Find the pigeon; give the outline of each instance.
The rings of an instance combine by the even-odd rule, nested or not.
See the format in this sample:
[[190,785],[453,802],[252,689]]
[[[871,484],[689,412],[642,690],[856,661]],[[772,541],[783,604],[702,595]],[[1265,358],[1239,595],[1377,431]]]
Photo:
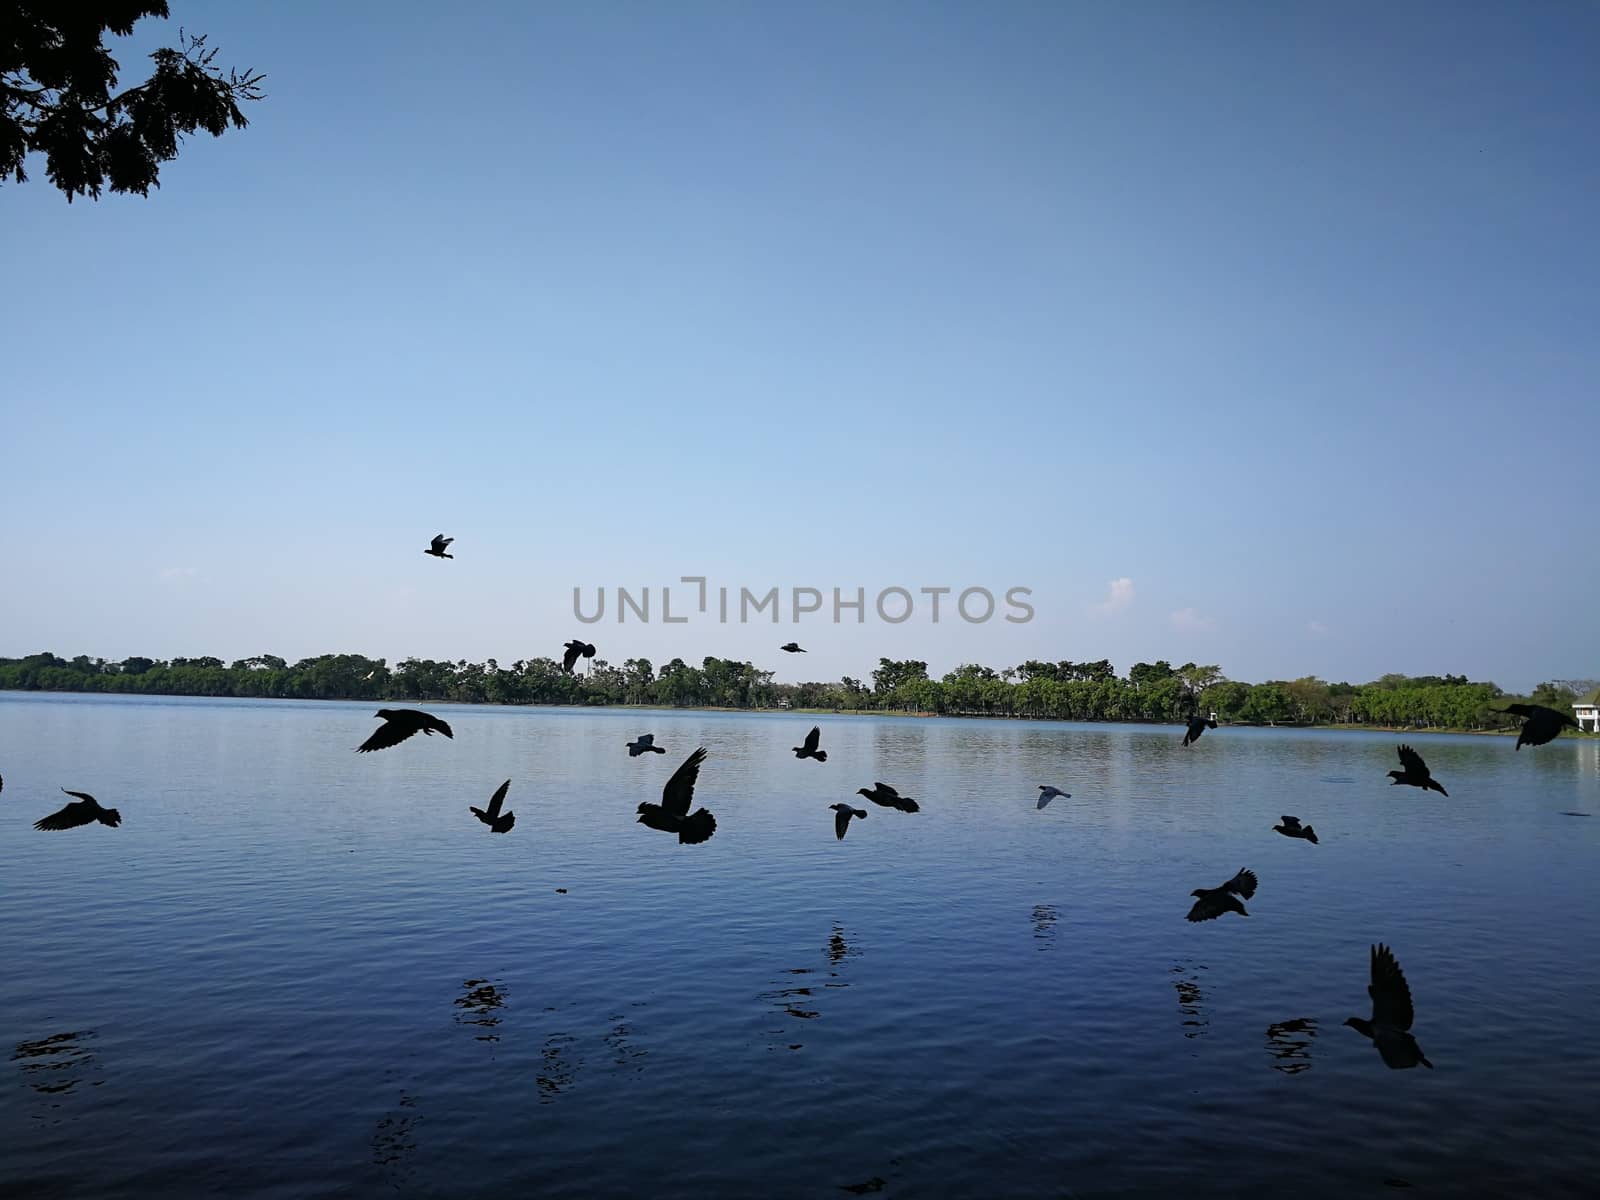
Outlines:
[[579,657],[593,658],[596,652],[596,647],[592,644],[587,643],[574,639],[565,644],[565,651],[562,661],[562,670],[570,674]]
[[630,757],[637,757],[644,753],[651,752],[661,754],[667,753],[663,748],[654,745],[654,735],[650,733],[639,735],[636,740],[626,744]]
[[35,822],[34,829],[41,831],[59,831],[86,825],[97,821],[109,827],[117,827],[121,821],[119,810],[103,808],[92,795],[61,788],[64,793],[75,798],[75,802],[66,805],[58,811]]
[[1412,1068],[1418,1064],[1433,1069],[1410,1031],[1414,1018],[1413,1002],[1405,977],[1391,950],[1381,943],[1370,948],[1370,983],[1367,990],[1372,1000],[1373,1014],[1370,1020],[1353,1016],[1343,1022],[1374,1042],[1386,1066],[1392,1069]]
[[1070,794],[1056,787],[1049,785],[1039,785],[1040,794],[1037,803],[1037,808],[1042,810],[1052,800],[1058,797],[1070,798]]
[[873,789],[859,788],[857,793],[864,796],[875,804],[886,807],[894,808],[907,813],[915,813],[921,809],[916,799],[900,796],[894,787],[881,782],[875,782]]
[[1392,785],[1405,784],[1428,790],[1438,791],[1442,795],[1449,796],[1442,785],[1432,778],[1428,768],[1420,755],[1409,746],[1403,744],[1398,747],[1398,753],[1403,770],[1392,770],[1388,773],[1392,780]]
[[690,807],[699,770],[708,752],[702,746],[690,754],[664,786],[662,803],[658,805],[646,802],[639,804],[637,821],[659,831],[677,833],[680,844],[699,844],[709,839],[715,833],[716,823],[713,815],[703,806],[690,815]]
[[807,735],[802,746],[791,748],[797,759],[812,758],[820,762],[825,762],[827,758],[827,752],[819,749],[820,737],[820,727],[815,726]]
[[376,712],[375,716],[383,719],[384,723],[357,749],[357,753],[365,753],[395,746],[420,731],[431,736],[436,730],[448,738],[453,738],[453,734],[448,724],[428,713],[411,709],[383,709]]
[[806,651],[796,643],[792,641],[780,647],[780,650],[791,653],[805,653]]
[[829,806],[836,813],[835,822],[836,837],[841,840],[845,837],[850,821],[852,817],[864,819],[868,816],[868,812],[843,803],[836,803]]
[[1271,827],[1284,836],[1306,840],[1314,844],[1318,844],[1318,839],[1313,827],[1308,824],[1303,826],[1297,817],[1285,815],[1280,817],[1281,824]]
[[1213,889],[1196,889],[1190,894],[1197,898],[1187,915],[1187,921],[1198,922],[1213,919],[1229,911],[1236,912],[1242,916],[1249,915],[1237,897],[1251,899],[1258,885],[1257,875],[1247,869],[1241,869],[1232,879]]
[[484,824],[488,825],[492,833],[506,833],[515,825],[515,812],[506,812],[502,814],[502,809],[511,781],[508,779],[495,791],[486,810],[480,809],[475,806],[469,806],[469,810]]
[[434,536],[428,549],[423,553],[442,558],[453,558],[453,555],[446,552],[446,548],[456,539],[452,537],[445,537],[442,533]]
[[1185,747],[1198,740],[1207,728],[1216,729],[1218,722],[1214,719],[1201,717],[1196,715],[1190,717],[1187,722],[1187,729],[1181,745]]
[[1523,717],[1524,721],[1515,748],[1518,752],[1523,745],[1540,746],[1548,743],[1559,735],[1564,726],[1580,728],[1572,715],[1542,705],[1515,703],[1500,711]]

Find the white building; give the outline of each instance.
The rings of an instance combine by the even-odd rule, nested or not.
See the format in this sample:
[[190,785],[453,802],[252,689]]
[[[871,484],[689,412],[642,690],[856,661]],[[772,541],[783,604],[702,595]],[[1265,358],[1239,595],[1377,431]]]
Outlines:
[[1591,732],[1600,732],[1600,689],[1573,704],[1574,715],[1580,729]]

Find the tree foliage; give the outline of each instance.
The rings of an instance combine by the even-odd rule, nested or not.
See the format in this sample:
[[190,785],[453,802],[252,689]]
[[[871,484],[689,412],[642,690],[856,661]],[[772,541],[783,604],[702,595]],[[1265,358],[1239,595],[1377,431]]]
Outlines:
[[120,65],[103,43],[107,33],[127,37],[142,17],[168,17],[166,0],[0,0],[0,178],[26,182],[25,160],[32,152],[44,155],[46,176],[69,200],[84,195],[99,199],[102,189],[145,196],[158,185],[160,164],[176,157],[183,137],[202,130],[216,136],[248,124],[239,102],[261,100],[263,75],[217,68],[205,37],[179,32],[179,45],[153,51],[154,72],[142,83],[115,93]]
[[[1405,728],[1510,729],[1518,722],[1500,711],[1513,698],[1491,683],[1468,681],[1465,676],[1384,677],[1368,684],[1328,683],[1314,677],[1252,684],[1225,679],[1218,668],[1160,664],[1119,679],[1107,664],[1027,663],[1003,671],[966,663],[933,681],[920,660],[881,660],[870,687],[848,676],[837,682],[774,683],[772,672],[746,662],[707,656],[696,666],[674,657],[657,671],[648,659],[629,659],[617,667],[597,657],[586,674],[565,674],[550,657],[476,663],[409,658],[395,666],[358,655],[322,655],[292,663],[267,653],[224,664],[217,657],[106,660],[41,653],[18,659],[0,659],[0,689],[421,702],[755,708],[870,709],[956,715],[1012,716],[1084,721],[1175,722],[1195,711],[1215,712],[1223,722],[1276,725],[1365,724]],[[1572,688],[1543,683],[1533,697],[1540,702],[1572,699]]]

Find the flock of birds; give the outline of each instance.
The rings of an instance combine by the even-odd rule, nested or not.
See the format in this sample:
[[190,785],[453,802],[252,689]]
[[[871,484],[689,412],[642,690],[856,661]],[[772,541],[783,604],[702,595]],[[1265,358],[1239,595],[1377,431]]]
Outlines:
[[[1389,1068],[1432,1067],[1410,1032],[1415,1014],[1407,981],[1391,949],[1381,944],[1371,947],[1369,992],[1373,1009],[1371,1018],[1350,1017],[1344,1022],[1371,1040]],[[718,828],[714,815],[703,806],[693,811],[694,790],[708,750],[701,746],[688,755],[665,783],[660,803],[640,802],[636,821],[651,829],[676,835],[680,844],[693,845],[707,842]],[[434,715],[415,709],[381,709],[374,715],[383,722],[356,750],[361,754],[392,748],[420,733],[454,738],[449,724]],[[1253,898],[1260,881],[1247,867],[1216,887],[1194,889],[1188,922],[1210,921],[1231,912],[1248,917],[1243,901]],[[119,811],[102,806],[91,794],[60,789],[74,801],[34,823],[35,831],[60,831],[97,823],[114,828],[122,823]],[[1576,722],[1569,715],[1542,705],[1514,703],[1501,710],[1524,719],[1515,748],[1545,745]],[[1413,747],[1403,744],[1397,748],[1401,769],[1388,771],[1392,785],[1407,785],[1449,796]],[[512,780],[503,782],[484,808],[469,805],[469,811],[493,833],[506,834],[515,826],[515,813],[503,809]],[[909,814],[920,812],[920,803],[880,780],[855,792],[874,805]],[[853,819],[864,820],[869,811],[841,801],[827,806],[833,811],[835,836],[842,841]],[[1319,844],[1314,827],[1285,814],[1272,829],[1280,835]],[[821,729],[814,725],[800,746],[791,748],[796,758],[826,763],[828,754],[820,747]],[[565,643],[561,669],[570,674],[580,658],[593,658],[597,647],[578,638]],[[1213,717],[1188,717],[1181,746],[1190,747],[1218,723]],[[625,744],[629,757],[667,753],[649,732]],[[1052,785],[1039,785],[1038,809],[1072,794]],[[439,534],[424,553],[441,558],[454,558],[446,549],[455,539]],[[779,648],[788,653],[807,652],[791,641]]]

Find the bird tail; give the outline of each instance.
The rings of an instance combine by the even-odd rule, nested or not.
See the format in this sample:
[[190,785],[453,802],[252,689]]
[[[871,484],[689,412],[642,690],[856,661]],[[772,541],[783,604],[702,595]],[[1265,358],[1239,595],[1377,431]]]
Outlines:
[[811,756],[820,762],[825,762],[827,759],[827,752],[822,750],[817,750]]
[[708,840],[715,832],[716,820],[709,810],[702,808],[683,820],[679,829],[679,839],[681,844],[697,844]]
[[1304,829],[1304,838],[1314,844],[1318,844],[1318,840],[1313,826],[1307,825]]
[[120,823],[121,819],[119,811],[114,809],[104,809],[98,815],[98,820],[103,824],[109,827],[117,827]]
[[665,754],[666,750],[661,747],[652,746],[646,748],[651,752],[661,754]]

